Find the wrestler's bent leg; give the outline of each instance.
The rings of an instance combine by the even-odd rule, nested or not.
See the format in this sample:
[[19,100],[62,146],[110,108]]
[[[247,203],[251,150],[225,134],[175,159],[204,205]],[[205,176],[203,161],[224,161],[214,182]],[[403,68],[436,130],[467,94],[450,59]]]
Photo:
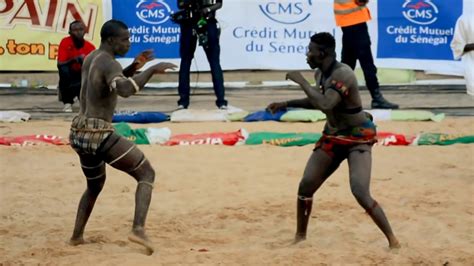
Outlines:
[[314,194],[324,182],[338,167],[341,161],[330,156],[325,152],[320,149],[316,149],[311,155],[306,165],[302,179],[299,184],[297,203],[297,227],[294,244],[306,239],[307,228],[312,208],[312,198]]
[[113,143],[113,145],[104,145],[104,152],[106,152],[106,162],[115,168],[128,173],[137,180],[138,183],[135,195],[135,213],[133,222],[132,233],[129,237],[130,240],[146,247],[149,253],[153,253],[154,249],[152,244],[146,235],[144,227],[151,199],[155,176],[155,172],[151,165],[142,152],[132,143],[124,138],[114,134],[112,134],[108,143]]
[[87,180],[87,187],[81,198],[78,208],[74,230],[70,242],[71,245],[78,245],[84,243],[83,237],[84,229],[92,211],[98,196],[104,185],[106,177],[105,164],[99,157],[92,155],[79,155],[82,170]]
[[382,208],[378,205],[377,201],[372,198],[370,194],[371,163],[371,149],[366,147],[366,148],[351,151],[348,156],[348,161],[350,176],[350,184],[352,193],[358,202],[366,211],[388,239],[390,248],[396,248],[400,247],[399,243],[393,233],[390,225],[386,217]]

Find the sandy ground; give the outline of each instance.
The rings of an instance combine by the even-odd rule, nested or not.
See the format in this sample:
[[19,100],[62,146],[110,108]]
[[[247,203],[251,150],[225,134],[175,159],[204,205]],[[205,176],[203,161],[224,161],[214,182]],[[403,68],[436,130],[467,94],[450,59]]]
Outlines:
[[[86,228],[85,239],[90,243],[77,247],[66,244],[72,232],[78,201],[85,187],[85,179],[81,172],[76,155],[69,146],[0,147],[0,265],[167,265],[171,264],[316,265],[336,264],[441,265],[474,265],[474,145],[399,147],[376,146],[373,151],[373,174],[371,190],[373,195],[385,209],[394,230],[402,244],[402,249],[389,251],[385,238],[351,195],[348,180],[348,171],[346,163],[329,179],[317,193],[309,228],[309,239],[297,245],[290,245],[295,229],[295,206],[297,185],[313,146],[283,148],[267,145],[252,146],[188,146],[182,147],[140,146],[157,171],[157,180],[147,222],[148,233],[158,252],[148,257],[143,248],[126,240],[133,217],[135,180],[116,170],[109,167],[106,184]],[[262,131],[295,132],[319,132],[324,124],[262,122],[258,123],[206,123],[170,123],[148,124],[144,127],[169,127],[174,134],[182,133],[227,132],[243,128],[251,132]],[[456,118],[450,117],[440,123],[428,122],[379,122],[379,130],[410,134],[422,132],[435,132],[459,134],[473,134],[474,117]],[[67,136],[69,122],[61,119],[14,124],[0,124],[0,135],[48,134]]]

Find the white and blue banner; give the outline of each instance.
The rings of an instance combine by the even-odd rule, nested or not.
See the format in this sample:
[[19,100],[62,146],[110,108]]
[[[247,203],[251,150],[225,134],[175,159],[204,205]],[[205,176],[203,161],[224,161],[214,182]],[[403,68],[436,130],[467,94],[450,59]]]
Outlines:
[[385,0],[378,0],[378,49],[377,58],[398,58],[417,59],[440,60],[452,60],[453,58],[450,46],[454,33],[454,29],[457,18],[462,14],[463,8],[463,0],[407,0],[403,1]]
[[134,57],[143,50],[150,49],[154,49],[156,58],[179,58],[179,43],[180,29],[178,25],[170,21],[170,14],[177,10],[177,1],[169,0],[126,0],[111,0],[111,14],[112,18],[125,22],[129,28],[130,34],[131,48],[125,57]]
[[251,68],[266,69],[306,69],[306,52],[311,36],[317,32],[326,31],[334,33],[336,28],[332,17],[322,14],[332,14],[332,3],[327,1],[301,0],[297,1],[279,0],[243,0],[239,1],[224,1],[224,5],[218,16],[222,27],[221,41],[222,51],[221,56],[223,69],[247,69]]
[[[223,0],[223,7],[216,12],[221,29],[221,65],[224,70],[251,69],[269,69],[274,70],[307,69],[305,55],[310,36],[316,32],[325,31],[333,33],[336,39],[336,49],[339,54],[341,49],[342,32],[335,24],[332,0]],[[378,0],[368,2],[373,18],[368,24],[376,66],[382,68],[414,69],[446,74],[460,74],[463,68],[460,62],[453,60],[450,44],[454,31],[455,22],[462,13],[474,12],[473,0]],[[179,26],[170,21],[170,14],[177,11],[177,0],[104,0],[105,19],[112,18],[124,21],[130,28],[132,47],[126,59],[122,59],[125,64],[139,52],[153,47],[157,58],[173,62],[179,64]],[[198,46],[195,53],[195,61],[192,65],[192,70],[210,70],[203,48]]]

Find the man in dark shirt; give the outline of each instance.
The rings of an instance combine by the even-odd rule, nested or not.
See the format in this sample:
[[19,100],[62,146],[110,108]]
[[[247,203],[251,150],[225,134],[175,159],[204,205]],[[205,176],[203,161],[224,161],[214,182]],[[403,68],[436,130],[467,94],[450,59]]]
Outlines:
[[367,5],[370,0],[334,0],[334,13],[337,26],[340,26],[343,33],[342,42],[341,62],[355,69],[357,61],[358,60],[363,71],[367,89],[368,89],[372,98],[371,109],[398,109],[399,105],[388,101],[383,96],[379,84],[377,76],[377,69],[375,65],[371,49],[371,42],[368,30],[367,21],[371,20],[371,15]]
[[187,12],[189,18],[179,21],[181,30],[180,43],[180,53],[181,59],[179,73],[179,85],[178,90],[179,94],[178,109],[187,109],[190,103],[190,70],[191,64],[198,42],[203,48],[207,57],[210,66],[214,91],[217,99],[215,103],[219,109],[227,109],[227,102],[225,98],[224,78],[220,63],[220,46],[219,42],[220,32],[220,28],[216,19],[216,11],[222,7],[222,0],[200,0],[196,1],[178,1],[178,6]]

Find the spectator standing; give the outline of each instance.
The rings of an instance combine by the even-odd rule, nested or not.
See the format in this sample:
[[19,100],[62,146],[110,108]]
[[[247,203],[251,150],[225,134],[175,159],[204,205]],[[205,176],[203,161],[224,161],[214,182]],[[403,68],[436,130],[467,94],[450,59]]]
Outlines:
[[334,11],[336,23],[341,29],[343,33],[342,42],[341,62],[348,65],[354,70],[358,59],[363,72],[367,88],[372,98],[371,109],[399,109],[398,105],[390,102],[384,98],[381,92],[377,76],[377,71],[371,50],[371,42],[368,30],[367,21],[371,20],[371,15],[367,6],[368,0],[334,0]]
[[464,75],[466,83],[467,91],[468,95],[474,96],[474,16],[471,12],[470,14],[465,13],[460,16],[456,23],[455,28],[453,39],[451,43],[451,48],[455,59],[461,59],[463,63],[464,67]]
[[216,106],[220,109],[227,109],[227,102],[225,99],[225,93],[223,73],[220,63],[220,46],[219,42],[220,34],[220,28],[216,16],[216,11],[222,7],[222,0],[218,0],[208,1],[204,0],[192,1],[178,1],[178,7],[182,9],[181,18],[173,18],[174,21],[180,24],[181,35],[180,38],[180,53],[181,59],[179,73],[179,82],[178,93],[179,91],[178,109],[187,109],[190,103],[190,69],[192,60],[198,43],[204,50],[209,63],[212,77],[213,87],[216,97]]

